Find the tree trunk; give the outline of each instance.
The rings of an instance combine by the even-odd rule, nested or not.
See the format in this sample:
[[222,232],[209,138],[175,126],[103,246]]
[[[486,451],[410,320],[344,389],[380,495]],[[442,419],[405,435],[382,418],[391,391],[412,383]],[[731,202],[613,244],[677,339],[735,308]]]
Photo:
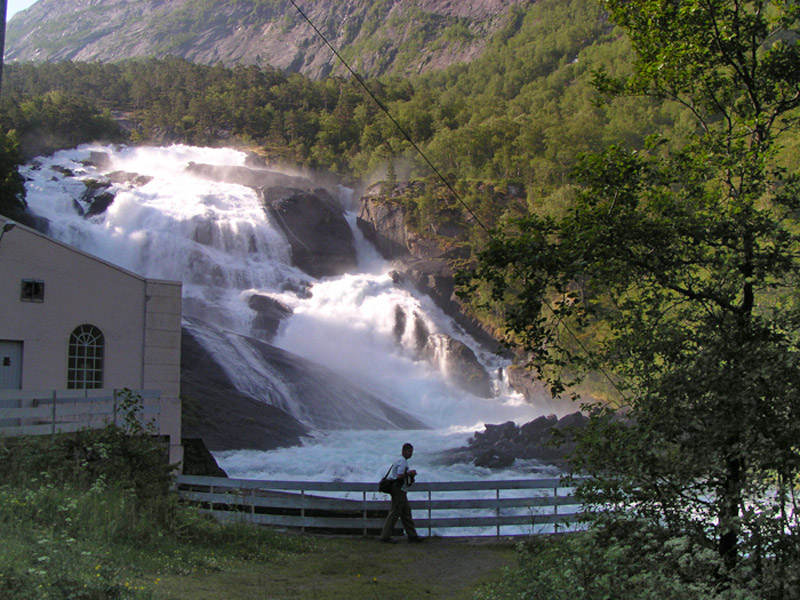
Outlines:
[[737,444],[735,443],[730,446],[732,453],[726,458],[726,477],[720,491],[719,531],[718,550],[726,568],[729,572],[735,568],[738,562],[740,529],[739,521],[742,504],[742,483],[741,479],[744,469],[741,458],[736,455]]

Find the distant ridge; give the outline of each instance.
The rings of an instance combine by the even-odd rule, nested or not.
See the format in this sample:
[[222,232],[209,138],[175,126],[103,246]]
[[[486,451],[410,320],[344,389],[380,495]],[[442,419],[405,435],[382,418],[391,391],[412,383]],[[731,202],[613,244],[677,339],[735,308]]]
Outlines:
[[[317,79],[344,71],[327,48],[288,0],[49,0],[39,0],[28,9],[16,14],[8,24],[5,60],[47,62],[66,60],[112,62],[131,58],[176,56],[201,64],[245,65],[271,66]],[[517,10],[533,4],[533,0],[295,0],[299,6],[359,73],[370,78],[385,74],[406,75],[441,69],[451,64],[468,61],[480,55],[492,33],[514,25]]]

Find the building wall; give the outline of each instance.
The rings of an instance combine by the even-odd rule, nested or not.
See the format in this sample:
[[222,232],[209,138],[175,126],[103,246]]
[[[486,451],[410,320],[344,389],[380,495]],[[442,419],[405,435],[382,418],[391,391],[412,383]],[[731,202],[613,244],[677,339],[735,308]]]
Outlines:
[[179,462],[183,459],[181,439],[180,368],[181,338],[181,305],[182,287],[174,282],[147,280],[145,289],[146,303],[144,330],[143,376],[142,387],[146,389],[161,389],[161,414],[160,427],[162,433],[170,436],[170,462]]
[[[180,361],[181,283],[148,280],[18,224],[0,239],[0,341],[22,342],[22,370],[21,389],[67,389],[67,362],[69,338],[74,329],[83,324],[91,324],[100,329],[105,337],[103,388],[160,389],[162,394],[162,420],[171,438],[171,460],[180,460]],[[44,302],[21,301],[22,280],[36,280],[44,283]]]

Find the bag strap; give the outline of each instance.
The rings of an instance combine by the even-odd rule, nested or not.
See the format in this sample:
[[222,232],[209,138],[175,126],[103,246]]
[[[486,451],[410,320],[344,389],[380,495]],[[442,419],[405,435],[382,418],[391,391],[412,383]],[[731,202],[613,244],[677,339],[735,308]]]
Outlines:
[[392,463],[386,473],[384,477],[384,479],[388,479],[388,476],[389,474],[392,470],[394,466],[394,463]]

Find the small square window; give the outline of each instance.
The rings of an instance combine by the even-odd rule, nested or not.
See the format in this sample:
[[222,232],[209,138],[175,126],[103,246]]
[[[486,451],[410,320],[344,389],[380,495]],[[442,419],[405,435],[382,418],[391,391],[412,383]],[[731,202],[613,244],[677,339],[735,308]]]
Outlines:
[[21,300],[27,302],[35,302],[40,303],[44,301],[44,281],[34,280],[22,280],[21,296]]

